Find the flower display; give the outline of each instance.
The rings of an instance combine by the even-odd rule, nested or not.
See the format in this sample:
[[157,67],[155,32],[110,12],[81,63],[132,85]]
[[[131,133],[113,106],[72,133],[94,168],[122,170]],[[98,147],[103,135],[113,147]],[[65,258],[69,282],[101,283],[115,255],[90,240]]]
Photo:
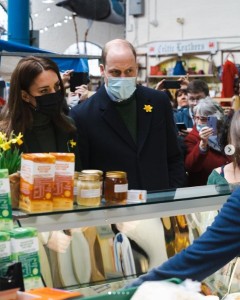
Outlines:
[[12,132],[9,138],[7,137],[5,133],[1,132],[0,133],[0,169],[8,169],[10,175],[20,170],[21,157],[20,152],[17,146],[15,145],[20,145],[24,142],[22,140],[23,136],[20,132],[17,136]]
[[150,105],[144,105],[144,108],[143,109],[147,112],[152,112],[153,107]]

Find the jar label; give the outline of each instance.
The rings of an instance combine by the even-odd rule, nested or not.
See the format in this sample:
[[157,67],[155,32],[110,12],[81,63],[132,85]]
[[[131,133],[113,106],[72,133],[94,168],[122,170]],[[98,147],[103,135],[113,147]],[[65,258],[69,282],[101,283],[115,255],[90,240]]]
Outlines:
[[80,197],[83,198],[89,198],[100,197],[101,193],[100,188],[96,189],[90,189],[92,190],[82,189],[80,191]]
[[128,184],[115,184],[114,187],[114,193],[120,193],[127,192],[128,188]]

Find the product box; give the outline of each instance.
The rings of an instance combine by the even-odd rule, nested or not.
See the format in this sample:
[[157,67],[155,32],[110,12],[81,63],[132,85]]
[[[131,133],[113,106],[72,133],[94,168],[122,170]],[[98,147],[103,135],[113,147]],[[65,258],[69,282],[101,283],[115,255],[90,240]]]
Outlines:
[[75,159],[75,155],[72,153],[49,153],[56,157],[55,166],[55,176],[54,180],[53,199],[53,210],[68,210],[73,208],[74,196],[74,179]]
[[41,278],[40,262],[39,255],[39,251],[38,236],[36,228],[28,227],[24,228],[19,226],[19,228],[15,228],[8,233],[10,233],[11,241],[12,260],[14,261],[21,262],[22,266],[22,270],[25,290],[28,290],[34,288],[38,288],[43,286]]
[[22,154],[21,161],[20,184],[20,197],[19,206],[20,208],[29,212],[43,212],[52,211],[53,207],[53,190],[55,170],[55,163],[56,159],[55,156],[45,153],[30,153],[28,154]]
[[0,277],[4,276],[7,270],[8,266],[7,266],[11,261],[11,248],[10,239],[10,235],[7,231],[5,232],[0,231]]
[[10,230],[13,228],[12,213],[11,203],[10,192],[10,186],[8,174],[8,169],[0,169],[0,230]]

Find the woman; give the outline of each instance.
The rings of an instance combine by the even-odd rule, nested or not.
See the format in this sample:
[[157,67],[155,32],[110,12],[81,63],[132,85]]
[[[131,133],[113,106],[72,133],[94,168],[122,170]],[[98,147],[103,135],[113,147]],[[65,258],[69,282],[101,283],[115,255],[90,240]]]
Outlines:
[[187,93],[188,95],[187,89],[178,89],[177,91],[176,89],[175,97],[174,101],[175,105],[174,107],[178,109],[180,109],[188,106],[188,100]]
[[20,60],[12,74],[10,83],[9,98],[7,103],[1,112],[0,121],[1,131],[2,129],[9,137],[12,131],[16,134],[22,133],[24,142],[21,147],[21,151],[26,153],[49,152],[75,152],[76,158],[76,169],[80,169],[76,146],[72,141],[76,141],[76,129],[71,119],[65,115],[64,110],[66,104],[65,99],[65,95],[63,83],[57,66],[53,61],[47,58],[41,58],[30,56]]
[[201,99],[197,106],[194,107],[194,116],[195,124],[192,130],[185,138],[186,151],[185,164],[186,171],[188,172],[189,178],[189,186],[194,186],[205,185],[207,181],[209,175],[213,169],[227,163],[229,159],[222,153],[217,140],[217,136],[213,134],[213,128],[207,127],[208,116],[214,116],[218,119],[218,124],[221,124],[223,118],[223,114],[221,109],[218,104],[211,100],[211,98]]
[[[75,169],[79,171],[80,167],[76,142],[76,129],[72,120],[66,115],[64,111],[66,103],[65,100],[65,91],[58,67],[53,61],[47,58],[29,56],[20,60],[12,74],[10,84],[9,99],[0,116],[0,127],[9,137],[12,131],[16,134],[23,133],[23,142],[20,151],[26,153],[51,152],[75,152]],[[54,231],[49,234],[47,233],[39,235],[40,241],[54,251],[63,252],[67,249],[72,238],[59,231]],[[43,277],[50,277],[45,274],[46,261],[42,266]],[[52,285],[50,278],[47,284]],[[15,185],[18,180],[14,177]]]
[[[230,126],[228,134],[228,142],[223,143],[222,148],[224,148],[228,143],[233,148],[228,148],[233,151],[231,158],[231,162],[227,164],[214,169],[209,176],[207,184],[235,184],[240,182],[240,110],[237,110],[232,117],[232,115],[227,116],[226,123],[227,127]],[[225,126],[224,128],[228,129]]]

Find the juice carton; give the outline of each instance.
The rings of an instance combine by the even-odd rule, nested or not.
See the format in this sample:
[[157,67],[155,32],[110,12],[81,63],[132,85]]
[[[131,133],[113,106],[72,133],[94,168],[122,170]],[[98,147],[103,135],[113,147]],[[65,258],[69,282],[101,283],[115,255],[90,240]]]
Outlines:
[[41,278],[40,264],[39,253],[38,234],[36,229],[31,227],[18,227],[20,228],[15,228],[8,233],[10,233],[11,241],[12,260],[19,262],[21,262],[22,266],[22,270],[25,290],[29,290],[29,289],[41,287],[43,286]]
[[45,153],[30,153],[28,154],[22,154],[21,161],[20,189],[20,198],[19,207],[24,210],[31,212],[41,212],[52,211],[53,207],[53,190],[55,170],[55,156]]
[[53,210],[68,210],[73,208],[74,194],[74,175],[75,159],[75,155],[72,153],[49,153],[54,156],[55,156],[56,160],[55,165],[55,175],[53,195]]
[[8,174],[8,169],[0,169],[0,230],[10,230],[13,228],[12,213],[11,203],[10,192],[10,186]]
[[0,277],[4,276],[7,270],[7,266],[11,261],[11,248],[10,239],[10,235],[8,232],[4,232],[0,231]]

